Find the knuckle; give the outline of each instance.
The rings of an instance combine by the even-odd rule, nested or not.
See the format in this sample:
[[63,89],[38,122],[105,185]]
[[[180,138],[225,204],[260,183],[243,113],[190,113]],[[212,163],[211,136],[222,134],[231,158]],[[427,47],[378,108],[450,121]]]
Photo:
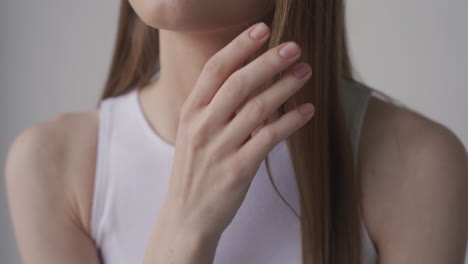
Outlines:
[[245,79],[238,73],[233,73],[228,79],[226,84],[229,88],[230,89],[235,89],[236,93],[237,92],[244,87],[245,83]]
[[187,103],[184,103],[181,108],[180,110],[179,117],[180,121],[186,122],[187,121],[188,121],[190,117],[191,111],[189,111]]
[[208,126],[206,122],[199,122],[193,125],[192,124],[192,129],[190,131],[189,135],[189,139],[188,139],[192,147],[198,149],[205,145],[207,141],[207,136]]
[[257,96],[250,100],[248,110],[248,115],[255,119],[260,119],[264,117],[267,109],[266,103],[261,99]]
[[270,127],[264,127],[259,134],[261,134],[258,136],[261,136],[266,143],[270,145],[274,144],[278,139],[278,133]]
[[198,133],[193,133],[189,134],[188,140],[191,147],[192,146],[193,149],[200,149],[203,144],[204,139],[202,134]]
[[229,77],[226,83],[228,89],[227,89],[232,96],[243,96],[248,94],[248,87],[247,82],[248,84],[247,78],[241,75],[240,73],[236,72]]
[[210,58],[206,63],[204,67],[204,72],[205,72],[212,75],[219,75],[223,72],[223,68],[224,68],[222,63],[218,57],[218,54],[216,54]]
[[277,67],[280,65],[280,61],[277,56],[276,52],[270,51],[272,52],[265,53],[264,56],[259,57],[259,58],[261,65],[265,66],[266,67]]
[[236,50],[247,50],[250,45],[251,41],[249,36],[245,35],[244,36],[236,38],[233,43]]
[[217,111],[216,110],[216,106],[212,104],[208,104],[202,111],[203,119],[204,121],[202,122],[208,122],[208,120],[215,120],[216,115]]

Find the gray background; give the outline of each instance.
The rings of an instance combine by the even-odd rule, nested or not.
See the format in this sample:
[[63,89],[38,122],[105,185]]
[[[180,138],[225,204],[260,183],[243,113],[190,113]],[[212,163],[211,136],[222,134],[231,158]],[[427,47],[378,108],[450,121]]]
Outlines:
[[[9,144],[19,131],[35,122],[52,117],[62,112],[85,110],[95,106],[109,66],[117,23],[118,1],[104,0],[97,1],[85,0],[78,1],[50,0],[36,1],[14,0],[1,0],[0,6],[0,158],[3,177],[3,167]],[[359,75],[367,84],[393,97],[421,113],[449,127],[468,145],[468,124],[466,116],[468,108],[464,101],[468,98],[468,50],[468,34],[466,30],[468,23],[468,0],[394,0],[390,1],[368,0],[347,0],[349,34],[352,56]],[[0,263],[18,263],[18,257],[7,209],[3,178],[0,182]]]

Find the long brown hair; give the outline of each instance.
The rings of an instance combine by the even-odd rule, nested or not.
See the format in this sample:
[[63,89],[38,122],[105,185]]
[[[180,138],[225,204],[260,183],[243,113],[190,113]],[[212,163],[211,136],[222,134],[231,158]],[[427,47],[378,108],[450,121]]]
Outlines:
[[[317,110],[313,119],[286,140],[291,154],[300,195],[303,263],[308,264],[340,263],[357,264],[361,262],[360,203],[360,188],[341,100],[340,90],[345,81],[354,81],[347,49],[343,0],[276,0],[274,10],[265,19],[271,30],[271,35],[268,45],[264,47],[264,51],[286,41],[292,40],[299,44],[302,50],[301,60],[311,64],[314,74],[301,90],[287,100],[278,111],[281,115],[305,102],[312,102]],[[101,99],[120,95],[147,83],[157,69],[156,63],[159,58],[158,30],[146,25],[136,14],[126,0],[122,0],[121,5],[117,39],[109,75]],[[274,82],[281,76],[276,76]]]

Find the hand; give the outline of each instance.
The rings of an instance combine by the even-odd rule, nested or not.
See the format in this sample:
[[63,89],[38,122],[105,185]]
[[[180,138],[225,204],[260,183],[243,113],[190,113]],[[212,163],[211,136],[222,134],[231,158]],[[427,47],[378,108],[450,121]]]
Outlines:
[[[219,236],[230,223],[243,202],[250,184],[262,161],[274,146],[304,125],[313,115],[313,104],[305,104],[287,113],[273,123],[259,127],[284,101],[300,89],[311,76],[310,66],[303,63],[298,65],[270,87],[249,100],[247,98],[278,73],[284,70],[300,57],[300,47],[293,42],[284,43],[267,51],[251,62],[240,68],[250,56],[262,46],[269,37],[268,27],[262,22],[246,30],[208,60],[195,86],[182,107],[175,147],[175,155],[167,198],[163,207],[164,212],[184,230],[195,230],[209,236]],[[250,133],[259,128],[252,137]],[[251,36],[251,32],[257,33],[256,37]],[[245,101],[244,107],[237,112]]]

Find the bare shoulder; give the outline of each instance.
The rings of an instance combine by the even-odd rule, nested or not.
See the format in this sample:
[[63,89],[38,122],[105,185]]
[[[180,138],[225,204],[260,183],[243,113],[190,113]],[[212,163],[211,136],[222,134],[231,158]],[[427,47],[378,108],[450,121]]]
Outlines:
[[457,136],[447,127],[413,111],[400,107],[372,96],[369,102],[369,106],[362,129],[359,150],[359,169],[362,177],[364,217],[371,236],[378,246],[380,259],[387,263],[463,263],[468,231],[468,158],[466,150]]
[[[98,108],[86,112],[72,113],[66,113],[45,121],[34,124],[20,132],[11,144],[6,163],[6,179],[10,199],[12,203],[20,202],[24,195],[18,195],[32,190],[35,196],[28,198],[46,199],[52,207],[59,208],[76,224],[80,226],[85,232],[89,232],[90,205],[92,197],[96,151],[98,123]],[[57,217],[57,215],[50,215],[50,217]]]

